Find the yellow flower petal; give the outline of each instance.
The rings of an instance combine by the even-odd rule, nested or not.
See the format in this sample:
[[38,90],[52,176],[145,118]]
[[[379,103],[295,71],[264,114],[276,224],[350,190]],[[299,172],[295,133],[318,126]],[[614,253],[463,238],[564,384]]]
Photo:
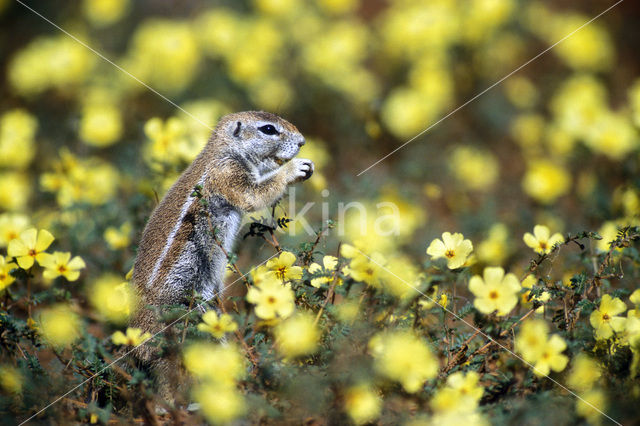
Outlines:
[[84,261],[81,257],[77,256],[76,256],[67,264],[68,268],[74,270],[81,269],[86,267],[86,265]]
[[21,256],[23,257],[19,257],[16,259],[19,266],[23,269],[27,270],[31,268],[33,266],[34,262],[34,258],[31,256]]
[[29,254],[29,250],[26,246],[21,239],[14,239],[9,242],[8,247],[8,257],[16,257],[25,256]]
[[41,252],[47,249],[54,240],[55,239],[51,233],[45,229],[41,229],[38,234],[37,241],[35,245],[36,252]]

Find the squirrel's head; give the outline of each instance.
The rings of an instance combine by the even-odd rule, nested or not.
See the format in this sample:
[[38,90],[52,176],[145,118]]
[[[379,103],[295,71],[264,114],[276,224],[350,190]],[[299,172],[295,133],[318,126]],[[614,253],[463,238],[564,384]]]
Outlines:
[[227,144],[226,148],[252,157],[260,161],[273,161],[274,165],[280,165],[290,160],[298,154],[301,146],[305,144],[305,139],[295,126],[278,116],[271,113],[260,111],[248,111],[226,115],[220,121],[215,132],[223,133],[223,139]]

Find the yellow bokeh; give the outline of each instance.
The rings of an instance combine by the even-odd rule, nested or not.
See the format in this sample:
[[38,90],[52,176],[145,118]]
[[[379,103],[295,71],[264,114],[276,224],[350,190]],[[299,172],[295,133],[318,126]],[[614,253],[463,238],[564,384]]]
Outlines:
[[38,328],[41,334],[47,342],[56,348],[61,349],[71,344],[80,337],[81,329],[81,322],[79,317],[72,309],[70,305],[63,304],[59,304],[44,310],[37,315],[38,321]]

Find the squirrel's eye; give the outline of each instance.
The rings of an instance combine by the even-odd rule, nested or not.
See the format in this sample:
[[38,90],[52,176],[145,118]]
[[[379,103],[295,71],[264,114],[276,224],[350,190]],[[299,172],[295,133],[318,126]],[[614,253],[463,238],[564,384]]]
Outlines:
[[262,133],[269,135],[274,135],[279,134],[279,133],[275,127],[275,126],[268,124],[266,125],[264,125],[258,128]]

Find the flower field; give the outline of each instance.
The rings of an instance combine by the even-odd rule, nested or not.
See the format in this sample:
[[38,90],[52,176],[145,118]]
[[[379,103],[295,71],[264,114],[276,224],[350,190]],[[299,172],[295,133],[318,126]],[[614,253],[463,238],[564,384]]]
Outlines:
[[[0,420],[1,424],[48,423],[457,425],[638,424],[640,400],[640,69],[637,5],[627,1],[475,0],[215,0],[94,0],[47,2],[0,0]],[[174,182],[200,152],[221,116],[246,109],[270,111],[292,122],[307,139],[298,156],[315,162],[312,178],[294,186],[273,207],[246,214],[232,251],[227,252],[226,291],[207,301],[194,291],[186,301],[159,310],[160,333],[128,326],[140,300],[131,278],[139,240],[150,214]],[[167,379],[173,398],[163,398],[153,371],[133,358],[132,349],[147,344],[176,366]],[[200,198],[202,187],[195,186],[191,196]]]

